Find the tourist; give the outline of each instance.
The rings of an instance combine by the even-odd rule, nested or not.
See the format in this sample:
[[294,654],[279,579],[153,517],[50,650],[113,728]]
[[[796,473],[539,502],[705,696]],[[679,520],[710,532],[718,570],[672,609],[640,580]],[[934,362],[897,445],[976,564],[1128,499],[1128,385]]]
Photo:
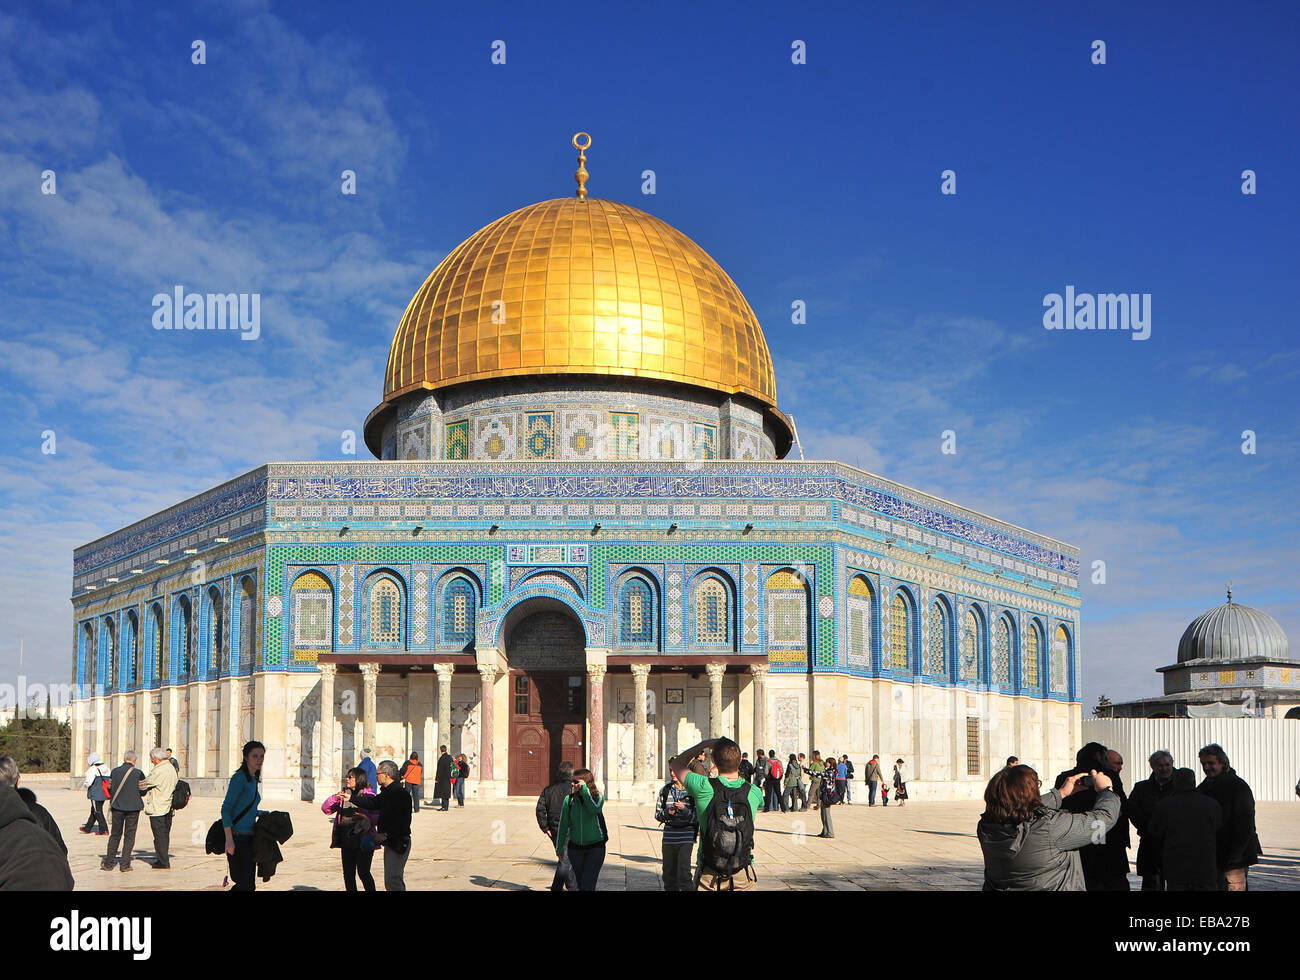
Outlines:
[[121,872],[130,872],[139,816],[143,806],[140,787],[145,777],[136,766],[137,754],[130,750],[124,753],[124,762],[112,771],[110,778],[110,793],[109,804],[111,820],[111,831],[107,852],[100,864],[100,870],[111,870],[117,864],[119,844],[121,845]]
[[808,793],[803,809],[807,810],[810,805],[816,811],[820,806],[821,787],[825,765],[818,750],[813,750],[811,757],[806,767],[810,778]]
[[[1142,841],[1143,848],[1149,844],[1148,861],[1153,862],[1159,871],[1154,877],[1169,891],[1219,891],[1219,877],[1216,858],[1218,833],[1224,822],[1223,807],[1206,793],[1196,792],[1196,776],[1192,770],[1183,768],[1171,772],[1168,784],[1171,788],[1155,807]],[[1149,890],[1144,876],[1143,890]],[[1143,864],[1140,850],[1139,871]]]
[[848,789],[848,772],[847,755],[843,755],[839,759],[835,761],[835,773],[837,803],[842,804],[847,803]]
[[354,799],[358,796],[375,796],[374,790],[367,783],[365,773],[360,767],[355,767],[347,772],[343,789],[330,797],[322,804],[322,812],[334,815],[330,847],[340,850],[346,892],[357,892],[356,878],[360,877],[364,892],[375,893],[376,887],[371,870],[375,844],[374,836],[377,832],[377,818],[375,811],[357,806]]
[[829,839],[835,837],[831,815],[831,807],[837,802],[836,795],[837,781],[828,777],[820,780],[819,791],[819,802],[821,822],[821,832],[816,836]]
[[719,776],[708,779],[693,773],[682,774],[680,758],[672,764],[674,774],[682,780],[688,794],[694,799],[701,831],[696,863],[695,891],[734,891],[752,888],[757,879],[753,866],[754,817],[763,803],[763,792],[739,778],[740,747],[728,738],[708,739],[685,754],[707,747],[711,749],[719,770]]
[[1109,767],[1114,773],[1119,774],[1122,772],[1124,761],[1121,755],[1117,750],[1109,749],[1107,753],[1107,762]]
[[368,747],[363,747],[361,751],[361,756],[357,764],[365,773],[367,778],[367,784],[373,788],[378,788],[377,773],[377,769],[376,765],[371,757],[371,749]]
[[[1059,789],[1067,778],[1074,775],[1087,776],[1094,770],[1104,773],[1121,804],[1121,813],[1100,843],[1090,844],[1081,850],[1080,859],[1088,891],[1129,891],[1127,849],[1130,842],[1127,817],[1123,814],[1126,798],[1118,772],[1112,768],[1113,762],[1106,747],[1096,742],[1089,742],[1076,752],[1076,768],[1057,776],[1056,785]],[[1093,810],[1096,804],[1096,793],[1089,778],[1079,780],[1079,786],[1063,805],[1064,810],[1075,813]]]
[[465,789],[466,781],[469,777],[470,769],[467,756],[463,752],[455,758],[456,776],[453,787],[455,797],[459,808],[464,808]]
[[574,771],[571,783],[571,791],[563,802],[560,821],[555,840],[557,857],[563,857],[567,851],[580,891],[595,891],[600,870],[604,861],[608,836],[602,811],[604,800],[597,788],[591,771],[585,768]]
[[143,812],[148,817],[154,841],[155,860],[151,865],[154,869],[170,870],[169,849],[173,813],[172,804],[174,791],[178,781],[177,771],[161,747],[156,747],[150,751],[151,768],[149,774],[138,784],[140,791],[144,793]]
[[[1086,885],[1079,850],[1090,844],[1098,827],[1109,829],[1119,817],[1122,803],[1112,790],[1110,778],[1101,771],[1069,775],[1058,788],[1044,795],[1037,773],[1029,766],[1019,765],[999,770],[990,780],[984,793],[985,809],[976,827],[984,860],[984,891],[1085,891]],[[1096,805],[1091,811],[1076,813],[1063,809],[1062,802],[1072,796],[1086,777],[1090,780]]]
[[662,876],[664,891],[691,891],[692,871],[691,853],[698,834],[698,823],[694,800],[686,793],[684,784],[670,769],[668,781],[660,791],[656,804],[655,819],[663,825],[662,855],[663,859]]
[[378,811],[377,832],[374,837],[375,842],[384,846],[384,882],[386,892],[405,892],[404,870],[410,855],[412,841],[411,834],[412,811],[409,805],[409,800],[398,779],[398,766],[391,760],[384,760],[377,768],[377,777],[380,790],[376,796],[354,795],[351,802],[360,808]]
[[786,807],[782,795],[783,769],[774,749],[769,749],[768,754],[768,771],[765,786],[767,790],[766,810],[770,812],[779,808],[782,812],[786,812]]
[[[564,802],[572,790],[574,766],[570,761],[562,761],[557,769],[556,780],[539,794],[535,810],[536,819],[541,830],[554,844],[557,836]],[[576,891],[578,887],[571,863],[565,853],[560,855],[550,891],[563,891],[566,887],[571,891]]]
[[[72,891],[75,883],[66,857],[49,833],[41,829],[36,817],[13,786],[5,780],[0,780],[0,891]],[[11,958],[11,966],[17,967]]]
[[1005,768],[1009,768],[1014,766],[1019,765],[1019,759],[1014,755],[1010,755],[1006,761]]
[[846,768],[845,798],[845,802],[851,804],[851,783],[855,773],[855,769],[853,764],[847,754],[841,758]]
[[864,777],[867,783],[869,795],[869,806],[875,806],[877,793],[883,778],[878,754],[874,754],[868,764]]
[[419,813],[423,769],[417,752],[412,752],[400,771],[399,776],[410,796],[413,812]]
[[701,775],[708,776],[712,765],[705,752],[699,752],[689,765],[690,771],[697,773]]
[[80,829],[82,833],[96,833],[105,836],[108,832],[107,824],[103,813],[103,806],[108,797],[107,786],[110,772],[103,763],[98,753],[90,753],[88,760],[88,768],[84,777],[87,797],[91,804],[90,813],[86,822]]
[[754,785],[764,792],[764,803],[761,812],[767,812],[767,801],[766,781],[769,771],[769,764],[766,752],[758,748],[755,755],[755,774]]
[[1163,749],[1155,752],[1148,758],[1152,776],[1135,784],[1128,797],[1123,811],[1139,834],[1140,840],[1136,858],[1137,873],[1142,877],[1142,891],[1159,891],[1164,890],[1160,868],[1160,850],[1149,845],[1148,839],[1149,825],[1157,805],[1174,792],[1173,778],[1174,770],[1174,761],[1171,753]]
[[740,777],[750,782],[756,771],[754,765],[749,759],[748,752],[742,753],[742,759],[739,770]]
[[48,810],[38,803],[36,795],[30,790],[20,786],[21,775],[15,760],[8,756],[0,756],[0,783],[6,783],[15,789],[20,797],[36,819],[38,825],[52,837],[65,856],[67,852],[67,848],[57,824]]
[[440,745],[439,750],[439,755],[436,761],[435,776],[435,782],[433,796],[435,804],[439,804],[438,809],[443,812],[448,811],[452,790],[453,773],[458,770],[447,750],[447,745]]
[[892,783],[895,791],[895,798],[898,805],[903,806],[909,797],[907,789],[907,774],[903,758],[898,758],[893,769]]
[[807,773],[807,759],[804,753],[800,752],[797,757],[799,773],[799,781],[796,788],[799,805],[798,809],[805,812],[808,809],[809,803],[804,777]]
[[882,806],[887,806],[888,804],[889,783],[887,780],[882,782],[880,787],[882,802]]
[[[243,746],[241,766],[231,777],[221,808],[221,820],[226,839],[225,850],[228,860],[229,876],[232,883],[231,891],[248,892],[254,891],[256,882],[255,855],[253,844],[255,826],[259,812],[261,772],[265,757],[265,746],[260,741],[249,741]],[[165,852],[159,856],[165,861]]]
[[795,810],[800,792],[799,786],[802,775],[802,769],[794,753],[790,753],[785,767],[783,780],[784,790],[782,798],[782,811]]
[[165,751],[166,759],[173,768],[175,772],[179,775],[179,761],[174,757],[172,748],[166,748]]
[[1223,824],[1218,834],[1216,854],[1220,891],[1247,891],[1247,868],[1257,862],[1261,852],[1255,824],[1255,802],[1251,788],[1230,766],[1226,753],[1217,743],[1200,749],[1199,760],[1206,777],[1198,789],[1219,803],[1223,814]]

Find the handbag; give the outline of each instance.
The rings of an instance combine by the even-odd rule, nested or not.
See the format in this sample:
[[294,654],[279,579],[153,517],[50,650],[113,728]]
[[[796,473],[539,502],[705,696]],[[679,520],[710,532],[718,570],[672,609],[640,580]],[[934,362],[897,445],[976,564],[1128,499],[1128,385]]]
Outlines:
[[[220,854],[225,852],[225,836],[222,822],[219,818],[210,826],[205,843],[205,852],[209,854]],[[237,824],[252,808],[255,798],[232,820],[232,827]]]

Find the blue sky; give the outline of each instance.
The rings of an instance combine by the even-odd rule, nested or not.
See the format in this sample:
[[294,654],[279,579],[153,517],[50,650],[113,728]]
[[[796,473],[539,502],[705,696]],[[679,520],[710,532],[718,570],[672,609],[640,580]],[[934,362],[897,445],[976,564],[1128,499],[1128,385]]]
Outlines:
[[[96,5],[44,2],[0,12],[0,584],[0,680],[14,677],[21,638],[31,681],[69,677],[71,549],[270,459],[331,459],[379,399],[388,345],[407,300],[450,248],[495,217],[537,200],[572,194],[573,131],[592,132],[590,192],[646,209],[693,237],[729,271],[762,319],[776,365],[779,403],[796,418],[808,458],[837,458],[1079,546],[1084,566],[1106,561],[1107,583],[1083,582],[1084,700],[1154,695],[1186,622],[1220,601],[1229,577],[1238,601],[1267,610],[1300,643],[1297,384],[1300,380],[1295,293],[1300,5],[1142,4],[891,5],[665,4],[589,11],[558,4],[312,4]],[[153,331],[151,297],[180,283],[193,290],[261,293],[262,338]],[[1043,296],[1065,289],[1152,294],[1152,337],[1042,329]],[[357,171],[358,194],[339,194],[342,170]],[[1242,170],[1257,172],[1258,194],[1241,194]],[[957,195],[940,194],[942,170],[955,170]],[[943,430],[957,432],[957,454],[939,452]],[[790,323],[792,301],[807,303],[807,325]],[[806,41],[807,65],[791,64],[792,41]],[[642,170],[656,171],[657,194],[641,194]],[[190,64],[193,40],[205,40],[207,64]],[[45,169],[56,171],[57,195],[40,193]],[[1093,40],[1106,41],[1106,65],[1091,64]],[[1243,429],[1256,431],[1257,453],[1241,453]],[[491,64],[493,41],[506,41],[506,64]],[[41,453],[43,431],[55,431],[57,453]]]

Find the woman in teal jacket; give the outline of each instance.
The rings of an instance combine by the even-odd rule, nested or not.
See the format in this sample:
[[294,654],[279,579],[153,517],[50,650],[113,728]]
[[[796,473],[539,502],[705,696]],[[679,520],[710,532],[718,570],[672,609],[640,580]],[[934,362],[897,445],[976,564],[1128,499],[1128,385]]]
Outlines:
[[567,843],[569,860],[581,891],[595,891],[598,877],[605,858],[608,836],[602,811],[604,800],[595,786],[593,773],[588,769],[580,769],[573,772],[571,793],[563,803],[559,828],[556,837],[556,856],[563,858]]
[[265,755],[265,746],[257,741],[250,741],[243,746],[243,764],[231,777],[221,810],[221,820],[225,834],[230,878],[233,882],[232,891],[254,891],[256,878],[255,858],[253,844],[254,826],[259,813],[261,770]]

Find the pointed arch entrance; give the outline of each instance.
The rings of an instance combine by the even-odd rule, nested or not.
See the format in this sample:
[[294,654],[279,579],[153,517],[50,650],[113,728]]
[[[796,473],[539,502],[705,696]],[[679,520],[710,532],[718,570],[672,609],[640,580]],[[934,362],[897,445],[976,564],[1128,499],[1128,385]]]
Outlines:
[[580,619],[564,602],[548,597],[535,597],[522,602],[508,613],[500,628],[509,667],[509,750],[508,793],[512,796],[537,796],[553,779],[560,762],[571,761],[577,769],[586,764],[585,727],[586,709],[586,634]]

